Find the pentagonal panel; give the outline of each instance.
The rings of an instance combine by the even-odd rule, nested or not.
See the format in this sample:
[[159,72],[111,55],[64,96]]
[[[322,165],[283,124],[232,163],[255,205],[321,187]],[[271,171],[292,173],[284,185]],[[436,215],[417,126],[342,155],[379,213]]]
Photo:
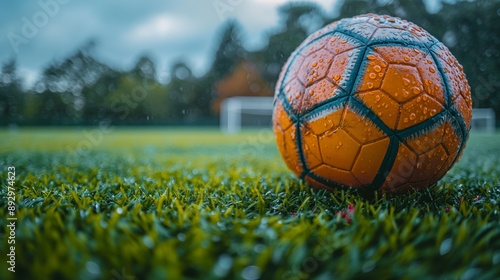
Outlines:
[[387,151],[390,141],[387,137],[383,139],[375,142],[364,144],[361,148],[360,152],[354,164],[352,171],[353,175],[358,179],[360,183],[364,185],[368,185],[372,183],[381,165]]
[[360,75],[357,88],[357,92],[365,91],[380,88],[381,85],[388,66],[389,65],[378,53],[371,51],[367,52],[365,63],[363,63],[363,67],[360,71]]
[[442,105],[434,99],[429,97],[426,93],[419,96],[404,104],[402,107],[401,113],[398,124],[398,130],[402,130],[412,126],[418,124],[431,118],[442,111],[443,109]]
[[357,114],[351,110],[347,109],[344,115],[343,121],[341,127],[353,137],[359,143],[364,144],[381,138],[386,136],[384,132],[371,121],[370,119],[361,117]]
[[416,68],[412,66],[404,65],[390,65],[385,75],[383,80],[381,89],[389,95],[390,97],[399,102],[404,102],[411,99],[423,91],[423,86],[418,72]]
[[320,80],[325,77],[328,70],[332,62],[332,54],[325,49],[321,49],[307,56],[306,56],[298,72],[297,76],[304,85],[308,86]]
[[325,78],[321,80],[306,88],[305,93],[302,97],[302,103],[300,111],[304,111],[310,109],[316,105],[326,100],[342,95],[342,91],[335,85]]
[[319,137],[319,141],[322,158],[324,163],[332,167],[347,170],[351,170],[352,167],[360,148],[360,144],[354,140],[351,136],[342,129],[338,128],[340,129],[331,130]]
[[340,169],[323,164],[318,167],[310,171],[317,175],[324,178],[328,178],[340,184],[349,186],[353,187],[357,187],[362,186],[352,174],[350,171]]
[[375,91],[364,92],[358,95],[365,105],[369,107],[389,128],[394,129],[396,128],[400,112],[400,108],[399,104],[389,97],[386,93],[379,90],[373,90]]

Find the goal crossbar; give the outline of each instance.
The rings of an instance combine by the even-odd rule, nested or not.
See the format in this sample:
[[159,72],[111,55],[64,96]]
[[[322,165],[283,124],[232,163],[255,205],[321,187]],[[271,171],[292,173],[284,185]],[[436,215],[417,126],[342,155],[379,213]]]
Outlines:
[[232,97],[224,99],[221,104],[220,125],[221,130],[227,133],[237,133],[242,129],[243,123],[243,114],[247,115],[271,118],[273,109],[273,97],[252,97],[245,96],[241,97]]

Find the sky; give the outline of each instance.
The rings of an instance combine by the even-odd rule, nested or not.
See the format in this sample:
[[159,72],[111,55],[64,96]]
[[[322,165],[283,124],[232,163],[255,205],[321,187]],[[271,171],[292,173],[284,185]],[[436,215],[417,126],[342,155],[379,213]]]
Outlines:
[[[143,54],[148,54],[156,61],[160,80],[169,77],[168,69],[173,62],[180,60],[186,61],[197,75],[203,74],[208,68],[216,48],[222,25],[230,19],[236,19],[241,25],[243,33],[242,40],[248,50],[255,50],[264,46],[266,35],[279,27],[280,21],[277,8],[288,2],[298,2],[291,0],[148,0],[143,1],[123,0],[110,0],[106,1],[92,0],[49,0],[27,1],[3,0],[0,11],[0,63],[4,63],[12,57],[17,59],[19,72],[28,86],[36,81],[41,70],[52,62],[62,60],[90,40],[96,40],[98,59],[118,69],[127,69],[133,66],[138,57]],[[326,16],[334,15],[341,0],[315,0]]]
[[[264,39],[268,33],[279,26],[278,6],[291,1],[281,0],[148,0],[144,1],[122,0],[99,1],[95,0],[54,0],[22,1],[8,0],[2,2],[0,12],[0,34],[3,38],[0,42],[0,63],[4,63],[12,57],[16,57],[20,74],[28,86],[36,80],[41,70],[53,61],[60,61],[90,40],[95,38],[98,58],[118,69],[127,69],[133,66],[138,57],[143,54],[148,54],[156,61],[160,78],[168,75],[169,66],[175,61],[182,60],[191,65],[196,75],[202,75],[208,68],[217,45],[222,26],[227,20],[236,19],[241,25],[243,33],[243,41],[248,49],[253,50],[263,47]],[[315,0],[329,16],[334,10],[337,0]]]

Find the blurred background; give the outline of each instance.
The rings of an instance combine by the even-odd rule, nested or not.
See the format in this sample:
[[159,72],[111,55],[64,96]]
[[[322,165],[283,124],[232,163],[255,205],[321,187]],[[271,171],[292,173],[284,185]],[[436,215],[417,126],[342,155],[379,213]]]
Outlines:
[[104,120],[115,125],[178,125],[217,126],[225,98],[239,96],[272,96],[281,67],[294,49],[313,31],[335,20],[369,12],[397,16],[416,23],[447,45],[463,66],[472,89],[474,108],[491,108],[500,116],[500,96],[497,92],[500,86],[500,0],[352,0],[333,0],[302,2],[279,0],[259,0],[117,1],[40,0],[36,1],[3,1],[0,13],[0,32],[4,38],[0,42],[0,125],[14,127],[26,125],[96,125]]

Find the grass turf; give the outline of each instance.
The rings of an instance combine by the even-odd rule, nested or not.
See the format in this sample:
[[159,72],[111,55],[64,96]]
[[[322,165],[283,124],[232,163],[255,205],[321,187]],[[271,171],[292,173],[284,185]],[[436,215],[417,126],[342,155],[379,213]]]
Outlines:
[[[461,161],[431,190],[402,196],[366,198],[344,191],[329,192],[313,190],[299,182],[286,168],[277,151],[270,130],[258,130],[230,136],[208,129],[194,130],[172,129],[117,129],[99,134],[93,129],[21,129],[15,132],[0,130],[0,178],[2,182],[0,206],[1,236],[0,278],[37,279],[51,278],[64,279],[176,279],[216,278],[269,279],[397,278],[442,278],[457,279],[494,278],[500,274],[500,135],[472,135]],[[6,185],[8,165],[16,167],[16,274],[7,271],[7,190]]]

